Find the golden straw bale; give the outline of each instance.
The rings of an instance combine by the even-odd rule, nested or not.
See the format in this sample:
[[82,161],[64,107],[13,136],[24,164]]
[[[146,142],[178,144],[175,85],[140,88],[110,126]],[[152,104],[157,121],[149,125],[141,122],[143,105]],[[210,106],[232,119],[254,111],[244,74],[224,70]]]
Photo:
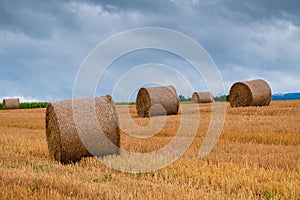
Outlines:
[[214,102],[214,98],[212,94],[209,92],[194,92],[192,96],[191,103],[197,104],[202,103],[212,103]]
[[242,82],[238,82],[233,84],[230,90],[230,103],[231,107],[235,107],[256,106],[266,106],[270,104],[272,95],[270,86],[267,82],[261,79],[258,79],[249,81]]
[[161,86],[157,87],[153,87],[141,88],[138,93],[136,101],[136,108],[137,112],[140,117],[148,117],[162,115],[175,115],[178,113],[179,107],[179,102],[176,90],[173,86]]
[[3,99],[2,109],[4,110],[13,109],[19,109],[20,107],[20,103],[19,98],[14,98],[12,99]]
[[[46,132],[48,147],[51,157],[54,160],[64,163],[74,162],[79,160],[83,157],[94,155],[99,156],[103,156],[113,154],[118,154],[118,147],[120,147],[120,133],[118,121],[118,117],[116,113],[115,105],[110,95],[92,98],[80,98],[71,100],[67,100],[49,103],[46,110]],[[104,134],[114,145],[114,147],[108,145],[109,142],[105,141],[102,142],[96,139],[97,136],[102,135],[96,127],[100,125]],[[98,124],[91,123],[93,112],[89,111],[94,103],[95,105],[95,111],[97,119],[96,120]],[[75,107],[76,112],[82,113],[82,117],[79,117],[80,123],[75,125],[75,120],[73,115]],[[78,129],[79,129],[85,133],[80,136]],[[89,149],[83,143],[83,141],[87,141]],[[87,150],[93,149],[92,153]]]

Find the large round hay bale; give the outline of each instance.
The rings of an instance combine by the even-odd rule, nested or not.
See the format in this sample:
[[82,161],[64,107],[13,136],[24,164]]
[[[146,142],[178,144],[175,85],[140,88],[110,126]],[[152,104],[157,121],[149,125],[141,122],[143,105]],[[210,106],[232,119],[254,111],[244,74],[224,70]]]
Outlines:
[[168,115],[177,114],[179,109],[179,102],[176,90],[173,86],[160,86],[156,87],[153,87],[141,88],[138,93],[136,101],[136,106],[137,112],[140,117],[146,117],[162,115]]
[[270,104],[271,100],[271,89],[267,82],[264,82],[266,81],[260,79],[256,79],[256,80],[247,81],[243,82],[238,82],[233,84],[230,90],[230,103],[231,107],[236,107],[255,106],[265,106]]
[[[114,103],[110,94],[102,97],[88,98],[80,98],[71,100],[67,100],[49,103],[46,109],[46,134],[49,152],[52,159],[59,162],[64,163],[74,162],[79,160],[83,157],[91,156],[91,154],[83,143],[82,141],[90,141],[95,143],[93,147],[93,155],[102,156],[113,154],[118,154],[118,147],[120,147],[120,133],[117,114]],[[103,132],[106,136],[116,147],[113,148],[105,143],[101,145],[94,137],[100,134],[95,124],[91,125],[91,118],[84,113],[80,119],[75,118],[80,121],[80,125],[75,126],[72,107],[80,108],[78,112],[87,112],[92,106],[95,102],[95,109],[97,125],[100,125]],[[82,136],[78,134],[78,127],[85,132]],[[92,113],[93,112],[89,112],[90,114],[92,118]],[[73,107],[71,106],[73,101]]]
[[194,92],[192,96],[191,103],[195,104],[204,103],[212,103],[214,102],[214,98],[212,94],[209,92]]
[[11,99],[3,99],[2,109],[7,109],[5,110],[10,109],[19,109],[20,107],[20,103],[19,98],[15,98]]

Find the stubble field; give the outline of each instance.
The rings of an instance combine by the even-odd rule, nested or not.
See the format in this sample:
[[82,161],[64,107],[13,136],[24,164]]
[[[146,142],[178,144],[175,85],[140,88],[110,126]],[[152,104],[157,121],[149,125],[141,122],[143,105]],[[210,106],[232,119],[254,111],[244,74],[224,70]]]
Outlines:
[[[0,199],[300,199],[300,101],[274,101],[267,107],[230,108],[226,102],[226,119],[219,141],[211,153],[203,159],[198,158],[198,153],[208,128],[211,116],[211,104],[200,104],[200,125],[192,145],[182,157],[167,167],[156,171],[145,173],[129,173],[117,171],[107,167],[96,158],[89,157],[73,164],[64,165],[51,161],[47,147],[45,128],[45,109],[7,110],[0,110]],[[137,134],[143,134],[128,122],[133,120],[136,125],[144,126],[150,123],[150,119],[138,118],[134,106],[128,106],[132,119],[126,115],[126,106],[120,104],[117,108],[121,125],[121,148],[128,151],[145,153],[159,149],[168,144],[177,132],[181,121],[181,115],[167,116],[165,126],[155,135],[146,139],[133,138],[127,131]],[[190,118],[198,116],[197,111],[198,105],[181,104],[181,107],[191,111]],[[154,125],[153,132],[157,129]],[[147,132],[152,133],[148,128]]]

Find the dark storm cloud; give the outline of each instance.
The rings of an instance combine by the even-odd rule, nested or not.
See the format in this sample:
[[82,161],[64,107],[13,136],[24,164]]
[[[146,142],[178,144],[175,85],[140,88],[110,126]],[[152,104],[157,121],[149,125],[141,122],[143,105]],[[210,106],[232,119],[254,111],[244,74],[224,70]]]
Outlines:
[[[299,15],[300,9],[300,4],[298,0],[242,0],[244,1],[236,0],[188,0],[184,1],[178,0],[163,0],[159,1],[147,0],[82,0],[80,1],[101,5],[108,10],[113,11],[136,10],[146,12],[154,12],[158,14],[162,14],[173,13],[174,17],[178,14],[177,12],[180,8],[184,9],[188,7],[192,9],[195,8],[204,8],[209,12],[217,10],[219,13],[224,11],[236,18],[235,19],[236,21],[248,19],[261,19],[278,18],[290,16],[291,17]],[[203,12],[203,10],[199,10],[199,12]],[[241,19],[240,17],[246,17]]]
[[46,1],[30,0],[25,1],[19,0],[14,1],[4,0],[0,5],[0,29],[4,30],[11,31],[18,33],[23,33],[31,37],[38,38],[44,38],[51,37],[52,35],[58,28],[63,29],[74,29],[78,25],[76,20],[76,16],[70,9],[65,6],[65,2],[61,1],[53,0]]
[[168,13],[172,13],[176,12],[176,4],[173,2],[175,1],[167,0],[156,1],[150,0],[102,0],[81,0],[81,1],[94,4],[102,5],[104,9],[105,9],[112,12],[129,11],[141,11],[146,12],[163,13],[167,14]]
[[241,20],[245,22],[245,20],[249,21],[254,20],[260,20],[281,19],[290,19],[296,22],[300,14],[300,5],[299,1],[295,0],[284,0],[286,1],[278,0],[257,0],[253,1],[249,0],[240,1],[234,0],[228,0],[223,2],[223,4],[228,11],[233,12],[233,16],[240,16],[235,20]]
[[[0,96],[26,95],[49,100],[55,100],[71,97],[73,84],[80,65],[91,50],[98,44],[110,36],[125,30],[139,27],[152,26],[171,28],[184,33],[193,38],[203,46],[215,61],[221,71],[227,90],[233,81],[256,78],[263,78],[272,83],[274,92],[299,91],[300,82],[297,77],[300,73],[299,65],[300,61],[300,3],[296,0],[259,0],[242,0],[163,0],[159,1],[145,0],[67,0],[61,1],[57,0],[43,1],[36,0],[16,1],[2,0],[0,6],[0,67],[2,72],[0,75],[1,85],[8,85],[0,90]],[[172,59],[162,56],[156,59],[163,63],[175,65],[176,61],[168,61]],[[177,68],[182,68],[182,73],[189,76],[189,69],[178,64]],[[112,78],[117,79],[116,74],[121,74],[117,65],[118,72],[108,71]],[[139,64],[147,62],[146,55],[138,57]],[[108,89],[112,82],[107,82],[103,87]],[[107,90],[99,92],[103,94],[111,92]],[[132,62],[125,65],[132,66],[136,62]]]

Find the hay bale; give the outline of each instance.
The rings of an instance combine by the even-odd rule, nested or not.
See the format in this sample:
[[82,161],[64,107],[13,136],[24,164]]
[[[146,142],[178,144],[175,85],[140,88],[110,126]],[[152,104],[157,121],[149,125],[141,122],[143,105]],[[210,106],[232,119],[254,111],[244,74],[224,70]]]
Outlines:
[[266,81],[260,79],[256,79],[256,80],[247,81],[243,82],[238,82],[233,84],[230,90],[230,103],[231,107],[236,107],[255,106],[266,106],[270,104],[271,100],[271,89],[267,82],[264,82]]
[[192,96],[191,103],[195,104],[204,103],[212,103],[214,102],[214,98],[212,94],[209,92],[194,92]]
[[[117,147],[120,147],[120,133],[117,114],[114,103],[110,95],[105,95],[107,96],[92,98],[85,98],[73,99],[73,108],[80,108],[78,112],[82,112],[83,117],[79,119],[82,123],[80,129],[85,131],[84,135],[79,136],[78,129],[78,124],[75,126],[72,107],[72,100],[67,100],[51,103],[49,103],[46,109],[46,134],[49,152],[52,159],[59,162],[64,163],[74,162],[79,160],[83,157],[91,156],[91,154],[84,145],[82,141],[90,140],[90,141],[95,143],[93,147],[93,155],[102,156],[119,153]],[[97,140],[95,136],[102,134],[97,131],[97,125],[100,125],[103,132],[106,136],[116,147],[113,148],[105,143]],[[95,107],[94,107],[98,124],[90,125],[91,118],[87,117],[87,114],[92,116],[92,112],[87,112],[92,106],[95,100]]]
[[175,116],[178,112],[179,108],[179,102],[176,90],[173,86],[161,86],[157,87],[153,87],[141,88],[138,93],[136,101],[136,108],[137,112],[140,117],[146,117],[164,115],[170,115],[174,114]]
[[19,109],[20,107],[20,103],[19,98],[15,98],[13,99],[3,99],[2,109],[6,110],[11,109]]

